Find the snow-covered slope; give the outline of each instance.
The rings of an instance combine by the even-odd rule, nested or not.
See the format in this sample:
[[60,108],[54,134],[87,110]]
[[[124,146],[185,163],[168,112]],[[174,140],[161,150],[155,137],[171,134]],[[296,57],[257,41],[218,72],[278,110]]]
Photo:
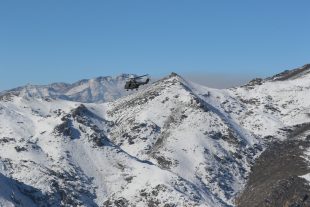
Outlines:
[[9,94],[14,94],[23,97],[28,97],[45,98],[45,97],[62,99],[66,100],[82,102],[88,103],[112,101],[118,98],[131,93],[123,90],[125,82],[128,77],[127,73],[113,78],[111,77],[100,77],[92,79],[88,79],[82,80],[72,84],[60,83],[55,83],[48,85],[28,85],[10,90],[0,93],[0,97],[1,96]]
[[[110,130],[110,139],[124,150],[137,158],[150,161],[161,169],[172,173],[192,184],[191,188],[184,188],[192,193],[194,197],[189,197],[195,204],[203,206],[209,204],[210,206],[233,205],[232,199],[242,186],[251,161],[259,151],[259,141],[251,133],[236,125],[235,120],[229,118],[225,112],[211,104],[210,91],[206,88],[196,88],[176,75],[156,83],[151,87],[136,94],[121,99],[108,105],[107,116],[109,120],[113,120],[116,126]],[[173,188],[183,189],[178,185]]]
[[1,98],[0,105],[0,206],[171,206],[235,206],[234,199],[244,188],[253,163],[270,141],[285,139],[288,129],[298,124],[306,123],[309,118],[310,101],[307,95],[310,88],[310,76],[304,69],[301,75],[295,78],[284,80],[267,79],[253,81],[244,87],[222,90],[212,89],[189,82],[175,74],[160,80],[137,92],[108,103],[81,103],[87,100],[76,98],[79,102],[56,99],[52,96],[24,96],[19,93],[8,93]]
[[281,138],[281,134],[276,133],[280,129],[304,123],[309,121],[310,107],[310,98],[309,94],[310,86],[310,68],[308,64],[303,67],[282,73],[270,78],[263,80],[255,80],[245,86],[237,88],[229,89],[228,93],[232,96],[246,108],[246,110],[242,110],[238,115],[241,122],[239,123],[258,135],[262,136],[277,135],[278,138]]

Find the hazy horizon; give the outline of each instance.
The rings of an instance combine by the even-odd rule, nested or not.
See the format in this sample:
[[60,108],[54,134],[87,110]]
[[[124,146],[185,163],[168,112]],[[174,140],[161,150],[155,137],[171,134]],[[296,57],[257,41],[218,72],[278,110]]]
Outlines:
[[[251,76],[248,74],[224,74],[208,73],[210,74],[202,73],[177,73],[181,76],[187,80],[189,80],[198,84],[213,88],[223,89],[242,85],[247,83],[251,80],[258,77],[265,78],[260,76]],[[18,87],[22,87],[28,85],[28,84],[33,85],[47,85],[55,83],[66,83],[71,84],[79,81],[85,79],[93,79],[99,77],[116,77],[120,75],[126,73],[119,73],[121,74],[111,75],[108,74],[104,75],[102,74],[97,76],[87,77],[82,78],[69,81],[62,81],[56,79],[50,82],[30,81],[16,85],[12,85],[12,87],[5,88],[1,89],[0,87],[0,92],[13,89]],[[150,76],[151,81],[156,81],[169,75],[172,71],[162,76]],[[138,75],[143,75],[141,74],[135,74]]]

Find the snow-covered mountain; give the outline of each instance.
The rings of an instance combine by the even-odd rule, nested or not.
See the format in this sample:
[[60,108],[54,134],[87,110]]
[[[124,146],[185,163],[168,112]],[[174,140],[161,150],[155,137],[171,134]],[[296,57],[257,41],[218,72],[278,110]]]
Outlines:
[[[126,95],[121,91],[115,92],[120,98],[114,101],[106,102],[105,96],[87,98],[78,95],[64,98],[60,94],[76,94],[84,90],[76,86],[72,93],[68,93],[67,86],[59,86],[60,93],[56,96],[51,86],[15,89],[2,96],[0,103],[0,206],[161,206],[165,207],[180,206],[197,206],[224,207],[241,205],[251,199],[251,194],[244,196],[244,189],[248,189],[247,181],[261,154],[275,141],[280,141],[299,136],[301,140],[308,135],[308,128],[302,127],[309,122],[310,106],[309,94],[310,86],[310,76],[308,65],[291,72],[286,72],[267,79],[256,79],[244,86],[225,90],[213,89],[195,84],[186,80],[174,73],[130,95]],[[305,184],[310,172],[304,170],[301,177]],[[301,154],[307,159],[306,148],[301,148]],[[241,201],[235,201],[241,195]]]
[[0,93],[0,96],[12,94],[27,98],[31,97],[38,98],[55,98],[73,101],[83,102],[87,103],[102,102],[112,101],[122,96],[127,95],[131,93],[130,91],[123,90],[126,80],[129,76],[128,74],[124,74],[116,77],[101,77],[90,79],[84,79],[72,84],[62,83],[55,83],[48,85],[28,85],[16,88],[11,90],[5,91]]

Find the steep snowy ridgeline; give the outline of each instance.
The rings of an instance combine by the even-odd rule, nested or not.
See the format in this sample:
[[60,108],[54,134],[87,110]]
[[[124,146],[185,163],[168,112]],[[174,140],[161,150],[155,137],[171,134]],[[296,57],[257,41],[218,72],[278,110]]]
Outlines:
[[273,136],[277,138],[284,138],[287,134],[285,130],[287,128],[307,122],[309,122],[310,110],[310,98],[309,94],[310,90],[310,68],[306,65],[300,68],[285,73],[290,74],[294,73],[294,78],[284,78],[283,73],[281,73],[273,77],[282,77],[281,81],[277,79],[270,78],[256,82],[256,83],[237,88],[229,89],[226,91],[230,96],[235,97],[236,101],[243,105],[245,110],[240,110],[235,108],[231,108],[232,104],[226,101],[226,98],[222,98],[222,107],[226,109],[230,114],[240,120],[239,124],[243,126],[257,135],[269,138]]
[[[132,95],[120,99],[108,105],[107,115],[109,120],[113,120],[115,127],[111,128],[110,139],[131,155],[143,160],[148,160],[162,169],[171,172],[192,184],[195,188],[186,189],[195,195],[197,203],[205,206],[209,203],[213,206],[226,206],[233,205],[233,198],[242,188],[251,162],[261,149],[257,138],[236,124],[235,120],[231,119],[226,112],[212,105],[213,91],[221,92],[203,87],[196,87],[188,83],[178,76],[172,76],[155,83],[151,87]],[[182,185],[178,184],[173,187],[180,191],[186,191]],[[125,190],[121,195],[126,198]],[[225,95],[228,100],[234,99]],[[200,193],[195,194],[195,190]]]
[[13,94],[18,95],[22,97],[51,98],[55,98],[74,101],[82,102],[86,103],[101,102],[111,101],[123,96],[131,93],[131,91],[127,92],[128,91],[123,90],[125,82],[128,77],[127,73],[114,78],[110,77],[100,77],[92,79],[88,79],[82,80],[72,84],[60,83],[56,83],[48,85],[28,85],[10,90],[6,91],[0,93],[0,97],[6,96],[9,94]]
[[300,77],[302,77],[308,74],[309,76],[310,72],[310,64],[307,64],[303,66],[302,67],[291,70],[287,70],[283,72],[271,77],[272,78],[267,78],[267,80],[278,81],[291,80],[296,79]]

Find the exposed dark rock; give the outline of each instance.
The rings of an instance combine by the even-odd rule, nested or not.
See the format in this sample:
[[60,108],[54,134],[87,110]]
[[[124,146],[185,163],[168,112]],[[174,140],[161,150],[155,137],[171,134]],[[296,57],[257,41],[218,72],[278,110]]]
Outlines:
[[62,171],[63,172],[58,171],[54,171],[50,169],[46,169],[51,176],[52,180],[50,185],[52,190],[52,192],[48,194],[50,200],[49,203],[53,203],[57,206],[79,206],[90,205],[95,207],[99,206],[93,201],[96,197],[95,192],[87,187],[92,183],[92,179],[85,176],[82,171],[78,168],[74,168],[72,172]]
[[[91,112],[85,105],[81,104],[80,106],[73,110],[72,111],[71,113],[64,116],[60,119],[64,122],[63,123],[59,125],[54,129],[54,133],[74,139],[80,138],[82,131],[82,133],[86,133],[86,128],[88,127],[93,130],[93,134],[87,135],[90,141],[91,141],[96,144],[94,145],[100,147],[104,145],[108,142],[108,138],[106,136],[104,131],[100,129],[97,125],[93,123],[92,119],[95,119],[106,124],[107,126],[111,126],[114,124],[113,123],[105,120]],[[73,120],[79,123],[78,129],[74,128],[73,124]]]
[[119,198],[119,199],[114,201],[115,206],[118,207],[125,207],[129,206],[129,204],[128,200],[127,200],[124,198]]
[[69,119],[65,119],[62,124],[56,126],[54,130],[54,133],[60,135],[67,137],[70,137],[72,139],[76,139],[80,138],[80,134],[79,130],[78,130],[74,128],[71,120]]
[[237,134],[231,129],[230,128],[227,130],[227,134],[225,134],[221,137],[223,140],[228,142],[229,143],[236,145],[240,144],[240,143],[242,140],[238,138]]
[[158,207],[160,203],[160,201],[156,199],[151,199],[149,200],[148,201],[148,207]]
[[297,78],[304,73],[309,73],[310,71],[310,64],[307,64],[303,66],[302,67],[291,70],[287,70],[274,76],[270,78],[268,78],[268,80],[277,81],[283,81]]
[[239,100],[244,103],[247,104],[256,105],[260,104],[260,100],[255,98],[247,99],[240,98]]
[[169,75],[169,78],[174,77],[179,77],[179,75],[177,73],[173,72]]
[[167,203],[163,206],[166,207],[176,207],[178,205],[170,203]]
[[15,149],[18,153],[19,152],[28,151],[27,148],[26,148],[22,146],[23,147],[19,146],[16,146]]
[[161,168],[166,169],[170,169],[170,168],[173,164],[173,162],[167,158],[163,156],[157,155],[154,156],[154,157],[157,161]]
[[245,88],[251,89],[258,85],[262,85],[263,83],[263,79],[261,78],[256,78],[250,81],[250,82],[243,86],[241,87],[247,87]]
[[268,110],[272,111],[273,112],[280,112],[280,110],[276,108],[276,107],[269,104],[267,104],[263,106]]
[[310,130],[310,123],[302,123],[304,124],[299,124],[294,126],[291,130],[289,136],[290,137],[292,138],[300,135],[309,130]]
[[124,179],[129,183],[131,183],[134,177],[133,176],[129,176]]
[[222,138],[223,136],[221,132],[218,132],[212,131],[208,133],[207,132],[204,134],[209,135],[210,138],[213,139],[218,140]]
[[310,147],[310,142],[299,139],[295,139],[293,137],[282,142],[276,142],[270,145],[255,162],[247,184],[245,189],[237,199],[236,203],[238,207],[246,207],[250,206],[255,207],[270,207],[283,206],[287,207],[298,206],[302,207],[305,206],[310,206],[310,199],[308,199],[310,194],[310,186],[306,180],[300,177],[301,176],[310,173],[307,162],[303,157],[304,150],[302,150]]
[[106,143],[108,139],[103,133],[94,133],[92,134],[91,134],[90,138],[96,145],[96,146],[100,147],[105,145],[105,141]]
[[14,138],[4,137],[1,139],[0,138],[0,143],[4,143],[15,142],[16,140]]
[[64,112],[60,109],[56,110],[52,112],[54,113],[58,116],[61,116],[63,113]]

